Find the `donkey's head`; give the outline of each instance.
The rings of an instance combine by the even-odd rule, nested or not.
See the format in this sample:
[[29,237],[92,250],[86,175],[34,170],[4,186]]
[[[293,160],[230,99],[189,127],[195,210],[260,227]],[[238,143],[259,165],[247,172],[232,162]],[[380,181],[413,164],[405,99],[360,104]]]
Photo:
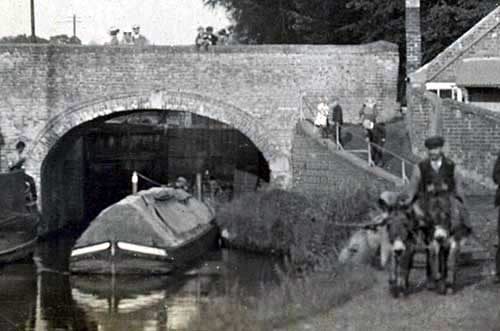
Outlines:
[[405,210],[397,210],[391,212],[388,218],[386,223],[388,238],[393,252],[397,255],[402,255],[414,242],[415,238],[414,233],[416,226],[414,221]]
[[445,195],[439,195],[437,196],[433,196],[428,199],[427,208],[427,218],[431,227],[432,227],[433,233],[432,234],[433,238],[439,242],[443,242],[449,238],[451,234],[452,223],[451,218],[451,202],[449,196]]

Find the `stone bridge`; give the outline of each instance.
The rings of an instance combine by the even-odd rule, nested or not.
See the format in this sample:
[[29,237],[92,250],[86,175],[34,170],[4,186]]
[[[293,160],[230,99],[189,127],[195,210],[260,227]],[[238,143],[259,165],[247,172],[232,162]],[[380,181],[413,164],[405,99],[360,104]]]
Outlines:
[[17,141],[24,140],[27,144],[28,154],[27,171],[33,175],[39,185],[43,182],[41,169],[45,159],[52,147],[71,129],[100,117],[111,117],[125,112],[158,109],[189,111],[228,124],[245,134],[263,154],[270,167],[272,183],[288,189],[293,185],[291,155],[292,142],[297,121],[301,118],[301,96],[305,93],[320,93],[338,97],[344,109],[346,121],[355,121],[360,105],[369,97],[375,98],[383,109],[394,109],[396,105],[398,62],[398,53],[396,45],[384,42],[362,45],[277,45],[217,47],[202,53],[191,47],[153,46],[142,48],[115,46],[0,45],[0,169],[6,171],[7,157],[12,152]]

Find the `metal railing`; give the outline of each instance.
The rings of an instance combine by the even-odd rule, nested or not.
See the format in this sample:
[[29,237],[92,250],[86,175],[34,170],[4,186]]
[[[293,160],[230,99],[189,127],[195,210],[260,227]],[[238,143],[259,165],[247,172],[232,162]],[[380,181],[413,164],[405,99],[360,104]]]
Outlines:
[[[340,142],[340,128],[334,121],[335,131],[335,142],[337,150],[343,150],[352,153],[367,153],[367,162],[370,167],[375,167],[376,165],[373,159],[373,148],[377,148],[384,155],[391,155],[392,157],[400,162],[400,176],[404,183],[409,183],[408,172],[408,166],[413,167],[416,163],[401,156],[389,150],[378,144],[368,141],[368,139],[352,132],[348,132],[355,138],[360,139],[366,144],[366,148],[356,149],[350,149],[348,148]],[[299,116],[300,120],[314,120],[316,113],[314,110],[317,105],[313,105],[306,97],[309,96],[313,98],[317,98],[318,100],[325,100],[330,93],[324,90],[309,90],[300,92],[300,103],[299,101],[300,112]]]
[[377,166],[373,159],[373,153],[372,149],[376,148],[381,151],[382,155],[389,155],[393,158],[399,161],[400,165],[400,176],[404,183],[409,183],[408,166],[413,167],[416,163],[399,155],[388,149],[378,144],[368,141],[368,139],[357,134],[352,132],[349,132],[352,136],[358,139],[363,140],[366,145],[366,149],[352,149],[352,150],[344,148],[345,151],[352,152],[358,152],[367,153],[367,161],[369,166],[373,167]]

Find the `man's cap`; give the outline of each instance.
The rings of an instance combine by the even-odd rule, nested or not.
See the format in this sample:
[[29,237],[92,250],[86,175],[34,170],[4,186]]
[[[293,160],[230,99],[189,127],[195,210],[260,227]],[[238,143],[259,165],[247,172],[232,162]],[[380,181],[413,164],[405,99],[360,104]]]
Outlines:
[[433,149],[443,147],[445,141],[443,137],[439,136],[434,136],[427,138],[424,143],[425,147],[428,149]]
[[140,26],[138,24],[134,24],[132,27],[133,30],[138,29],[140,29]]
[[117,33],[121,30],[120,29],[114,26],[112,26],[111,28],[110,26],[109,32],[110,34]]

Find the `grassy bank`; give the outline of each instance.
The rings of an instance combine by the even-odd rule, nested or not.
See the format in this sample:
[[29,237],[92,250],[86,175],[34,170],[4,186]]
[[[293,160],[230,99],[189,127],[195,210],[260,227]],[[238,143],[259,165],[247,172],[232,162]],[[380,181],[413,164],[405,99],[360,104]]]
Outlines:
[[210,298],[211,305],[204,310],[196,317],[190,321],[189,330],[218,331],[223,330],[246,331],[257,331],[272,330],[276,328],[282,328],[301,319],[325,312],[348,301],[358,294],[374,285],[376,281],[374,274],[368,267],[362,266],[353,267],[339,266],[335,271],[327,272],[312,273],[302,277],[296,277],[280,269],[281,283],[279,287],[270,288],[262,287],[258,293],[252,296],[241,293],[237,287],[233,288],[227,296],[215,298]]

